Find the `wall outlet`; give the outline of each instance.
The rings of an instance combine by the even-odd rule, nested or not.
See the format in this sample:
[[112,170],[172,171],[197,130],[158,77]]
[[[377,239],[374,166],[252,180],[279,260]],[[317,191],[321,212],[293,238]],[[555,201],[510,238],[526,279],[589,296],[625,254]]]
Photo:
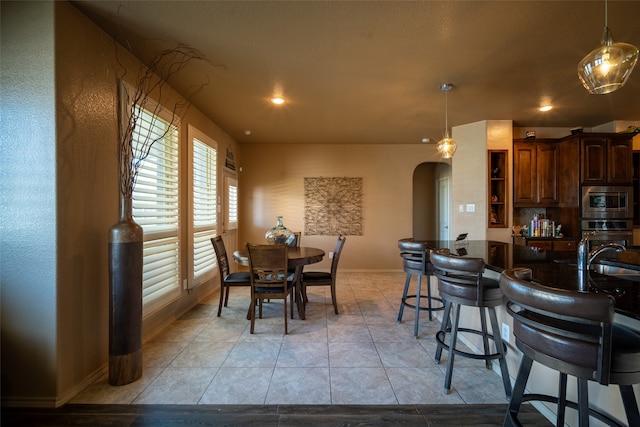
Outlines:
[[510,334],[510,328],[508,324],[504,323],[502,323],[501,336],[503,341],[509,342]]
[[332,259],[334,254],[333,252],[329,252],[329,259]]

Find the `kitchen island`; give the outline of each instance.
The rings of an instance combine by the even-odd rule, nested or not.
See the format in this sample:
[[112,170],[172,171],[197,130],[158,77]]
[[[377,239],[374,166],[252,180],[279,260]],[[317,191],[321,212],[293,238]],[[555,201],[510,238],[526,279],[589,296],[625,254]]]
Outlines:
[[[525,246],[493,241],[439,241],[427,242],[428,248],[448,248],[452,253],[464,256],[484,258],[489,275],[491,270],[499,275],[503,270],[515,267],[523,267],[530,268],[535,280],[545,285],[557,288],[572,290],[578,290],[578,280],[577,257],[576,251],[563,251],[543,250],[533,246]],[[621,266],[638,272],[637,280],[630,280],[629,275],[624,278],[618,276],[606,275],[590,271],[591,281],[590,291],[608,293],[615,298],[616,313],[632,319],[640,320],[640,266],[615,262],[616,252],[606,252],[595,260],[593,264],[605,264]]]

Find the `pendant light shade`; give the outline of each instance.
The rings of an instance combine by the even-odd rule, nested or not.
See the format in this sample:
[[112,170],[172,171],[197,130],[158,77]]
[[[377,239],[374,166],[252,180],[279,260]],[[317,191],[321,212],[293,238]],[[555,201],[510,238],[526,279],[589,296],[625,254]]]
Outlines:
[[584,87],[592,94],[606,94],[617,90],[624,86],[636,64],[638,57],[638,48],[630,44],[614,41],[607,25],[607,6],[605,1],[605,25],[600,46],[592,51],[582,59],[578,66],[578,75]]
[[437,143],[437,151],[441,154],[442,158],[449,159],[447,158],[452,158],[457,148],[457,143],[454,139],[449,137],[448,131],[447,131],[444,138]]
[[442,158],[448,159],[452,158],[457,148],[457,143],[454,139],[449,136],[448,125],[448,100],[447,93],[453,88],[452,84],[445,83],[441,85],[441,90],[445,92],[445,134],[444,138],[440,140],[437,144],[437,151],[441,154]]

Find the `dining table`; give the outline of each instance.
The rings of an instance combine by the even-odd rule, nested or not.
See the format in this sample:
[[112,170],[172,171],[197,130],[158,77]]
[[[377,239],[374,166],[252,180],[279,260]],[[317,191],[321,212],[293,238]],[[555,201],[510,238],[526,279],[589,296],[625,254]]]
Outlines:
[[[288,269],[295,270],[294,277],[294,286],[295,298],[299,319],[305,320],[305,306],[301,286],[301,279],[304,266],[322,261],[325,255],[325,251],[319,248],[300,246],[290,246],[288,252]],[[235,250],[233,254],[234,261],[238,264],[245,266],[250,266],[248,252],[246,248]]]

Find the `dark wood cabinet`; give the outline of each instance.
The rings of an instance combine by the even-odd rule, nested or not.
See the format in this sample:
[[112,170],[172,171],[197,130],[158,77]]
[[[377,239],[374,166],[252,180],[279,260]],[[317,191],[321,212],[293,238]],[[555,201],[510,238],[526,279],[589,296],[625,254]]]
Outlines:
[[580,135],[581,159],[581,183],[584,185],[632,185],[634,171],[632,153],[632,139],[626,135],[596,135]]
[[514,236],[513,241],[514,245],[528,246],[535,247],[541,250],[568,251],[577,251],[578,239],[574,239],[542,238],[531,238],[520,236]]
[[[581,185],[611,185],[622,186],[633,185],[635,172],[635,188],[640,188],[640,172],[636,172],[640,163],[640,155],[637,155],[635,168],[632,147],[633,135],[609,133],[580,133],[557,139],[515,139],[513,150],[513,192],[514,222],[521,212],[527,212],[527,208],[545,208],[547,217],[555,220],[556,224],[562,224],[564,236],[580,236],[580,223]],[[634,221],[640,224],[640,203],[634,205]],[[634,194],[640,201],[640,190],[635,190]]]
[[534,207],[555,206],[559,204],[559,189],[558,180],[560,152],[558,140],[515,140],[514,145],[514,207]]
[[508,171],[507,167],[508,163],[508,150],[488,150],[488,201],[489,199],[488,224],[488,228],[506,228],[508,225],[508,200],[507,196],[508,180]]
[[640,151],[634,151],[632,155],[633,163],[634,176],[633,177],[633,226],[640,226]]

